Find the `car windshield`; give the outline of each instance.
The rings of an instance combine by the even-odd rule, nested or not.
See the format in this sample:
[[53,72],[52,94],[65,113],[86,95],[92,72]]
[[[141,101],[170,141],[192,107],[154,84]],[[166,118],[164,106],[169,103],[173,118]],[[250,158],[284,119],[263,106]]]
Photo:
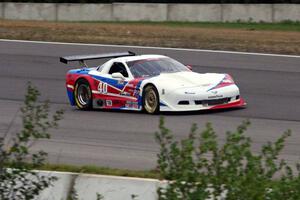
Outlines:
[[158,58],[156,59],[148,59],[138,60],[127,62],[127,64],[132,74],[135,78],[144,77],[148,77],[160,75],[162,73],[171,73],[183,71],[189,71],[189,69],[185,66],[179,62],[173,59],[169,58]]

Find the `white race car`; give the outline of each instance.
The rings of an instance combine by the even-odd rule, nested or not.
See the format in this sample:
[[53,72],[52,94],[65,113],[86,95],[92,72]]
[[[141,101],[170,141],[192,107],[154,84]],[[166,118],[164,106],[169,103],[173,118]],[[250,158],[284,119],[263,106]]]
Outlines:
[[[60,61],[66,64],[71,61],[79,61],[82,68],[70,70],[67,74],[66,81],[67,92],[71,105],[76,106],[80,109],[90,109],[94,108],[109,109],[143,110],[151,114],[161,111],[190,111],[214,109],[220,109],[236,107],[242,107],[246,105],[245,101],[241,98],[239,89],[235,84],[231,76],[227,74],[211,73],[199,73],[193,72],[190,68],[171,58],[161,55],[137,55],[131,52],[123,52],[119,53],[113,53],[93,55],[86,55],[61,57]],[[112,58],[99,67],[88,68],[84,60],[100,59],[104,58]]]

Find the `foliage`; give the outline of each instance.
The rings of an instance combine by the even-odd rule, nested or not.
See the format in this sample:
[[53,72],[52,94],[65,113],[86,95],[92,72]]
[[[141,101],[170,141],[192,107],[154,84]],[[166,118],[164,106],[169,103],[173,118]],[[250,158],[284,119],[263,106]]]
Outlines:
[[[22,115],[22,123],[23,125],[21,131],[16,134],[7,144],[4,144],[4,139],[0,139],[0,199],[3,200],[19,199],[17,200],[28,199],[32,199],[39,194],[42,190],[50,185],[57,177],[38,175],[36,171],[31,171],[32,168],[40,167],[44,164],[47,153],[40,151],[36,153],[30,152],[30,147],[39,139],[50,139],[49,129],[56,128],[60,119],[62,119],[63,111],[61,110],[57,111],[51,116],[49,116],[49,102],[42,103],[38,103],[38,98],[40,94],[37,89],[30,84],[28,84],[27,91],[25,98],[24,105],[21,109]],[[28,166],[28,162],[32,164]]]
[[269,142],[262,146],[260,153],[254,153],[251,149],[251,139],[244,134],[250,124],[249,120],[244,122],[233,132],[227,132],[224,144],[220,144],[216,134],[209,122],[201,133],[197,133],[197,127],[194,123],[187,138],[176,142],[170,130],[165,127],[163,118],[161,118],[159,127],[160,131],[156,133],[156,140],[160,147],[160,151],[158,155],[158,167],[163,178],[169,180],[167,186],[159,188],[158,193],[160,200],[174,200],[178,199],[193,200],[215,199],[242,200],[293,200],[300,199],[300,167],[298,164],[296,170],[287,164],[285,160],[280,160],[278,157],[284,146],[286,139],[291,135],[291,131],[287,131],[277,140],[273,143]]
[[64,164],[46,164],[42,166],[34,169],[36,169],[50,171],[56,171],[69,172],[78,173],[93,174],[110,175],[128,177],[151,178],[158,179],[159,179],[159,173],[155,170],[147,170],[143,171],[124,169],[118,169],[106,167],[87,165],[79,166]]

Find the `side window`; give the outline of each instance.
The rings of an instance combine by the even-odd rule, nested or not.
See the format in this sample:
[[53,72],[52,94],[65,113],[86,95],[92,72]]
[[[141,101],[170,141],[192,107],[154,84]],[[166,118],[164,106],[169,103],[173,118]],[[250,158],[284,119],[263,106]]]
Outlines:
[[126,68],[123,63],[118,62],[114,62],[116,63],[113,63],[109,71],[109,74],[116,73],[116,72],[120,72],[124,77],[128,77],[128,73],[126,69]]
[[103,70],[104,66],[105,65],[101,65],[97,67],[97,71],[101,72]]

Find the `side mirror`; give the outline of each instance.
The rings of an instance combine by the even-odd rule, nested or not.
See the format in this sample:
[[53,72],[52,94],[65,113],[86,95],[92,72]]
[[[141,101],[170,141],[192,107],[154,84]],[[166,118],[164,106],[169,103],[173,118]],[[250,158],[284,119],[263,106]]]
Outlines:
[[122,79],[122,80],[126,78],[119,72],[115,72],[117,73],[112,73],[112,78]]
[[187,68],[191,71],[192,71],[192,66],[190,65],[186,65]]

